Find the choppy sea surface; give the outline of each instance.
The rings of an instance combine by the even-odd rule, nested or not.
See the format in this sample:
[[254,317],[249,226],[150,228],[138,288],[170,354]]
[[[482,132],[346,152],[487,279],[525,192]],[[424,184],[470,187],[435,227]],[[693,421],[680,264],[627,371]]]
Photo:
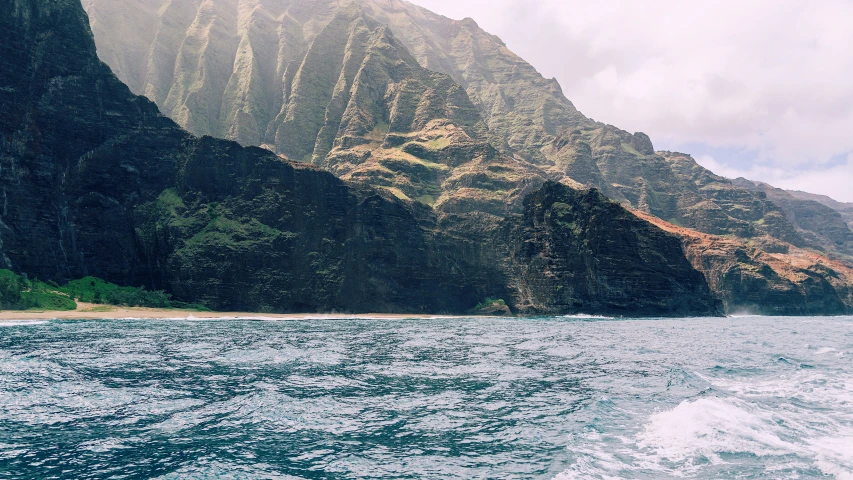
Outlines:
[[596,478],[853,478],[853,318],[746,318],[627,320],[580,318],[245,321],[160,320],[0,322],[0,478],[316,479],[383,478],[439,479],[534,478],[562,480]]

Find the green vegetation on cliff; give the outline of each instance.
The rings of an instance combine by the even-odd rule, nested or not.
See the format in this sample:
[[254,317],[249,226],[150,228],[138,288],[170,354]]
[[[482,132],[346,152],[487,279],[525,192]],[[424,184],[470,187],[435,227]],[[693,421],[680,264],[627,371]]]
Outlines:
[[474,308],[474,310],[480,310],[495,306],[504,307],[506,304],[505,300],[499,299],[488,298],[483,301],[477,304]]
[[60,292],[56,288],[37,280],[31,280],[7,270],[0,270],[0,309],[5,310],[53,310],[58,311],[75,310],[78,306],[69,296]]
[[110,283],[95,277],[87,277],[70,282],[59,290],[80,302],[135,307],[168,308],[173,307],[169,295],[162,291],[148,291],[143,288],[123,287]]
[[170,295],[163,291],[149,291],[141,287],[122,287],[95,277],[87,277],[72,281],[61,287],[52,282],[46,283],[36,280],[30,280],[9,270],[0,270],[0,310],[33,310],[64,311],[75,310],[77,306],[75,300],[79,302],[130,307],[166,308],[187,309],[206,311],[207,307],[172,300]]

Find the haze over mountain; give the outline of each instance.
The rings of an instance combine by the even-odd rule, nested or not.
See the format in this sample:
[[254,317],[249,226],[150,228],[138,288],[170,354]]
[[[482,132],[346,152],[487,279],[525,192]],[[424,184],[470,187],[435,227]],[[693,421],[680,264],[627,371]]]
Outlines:
[[719,1],[702,3],[661,0],[642,2],[615,0],[588,2],[573,0],[418,0],[419,4],[451,18],[474,17],[485,29],[500,36],[517,53],[539,69],[547,77],[556,77],[581,111],[599,120],[649,133],[659,148],[691,152],[703,166],[730,178],[745,177],[782,187],[824,194],[849,202],[853,201],[853,189],[848,188],[853,174],[853,87],[847,79],[853,76],[853,61],[848,50],[853,41],[853,4],[843,0],[829,0],[816,3],[793,0]]
[[186,301],[202,301],[216,307],[282,311],[313,310],[461,312],[487,297],[506,299],[513,311],[535,313],[717,314],[721,309],[786,314],[845,313],[853,307],[853,270],[839,261],[848,255],[846,237],[828,236],[752,187],[742,188],[700,167],[688,155],[655,151],[648,136],[588,120],[563,96],[557,83],[546,79],[471,20],[453,21],[400,1],[177,0],[87,1],[101,55],[131,87],[154,98],[170,116],[193,132],[227,137],[279,153],[185,133],[145,100],[130,94],[97,58],[85,15],[76,0],[14,0],[2,24],[3,185],[4,209],[0,237],[3,267],[57,281],[94,273],[117,283],[165,288]]
[[825,195],[820,195],[794,190],[789,190],[788,193],[796,198],[803,200],[812,200],[823,204],[839,212],[847,223],[853,230],[853,203],[849,203],[839,202]]

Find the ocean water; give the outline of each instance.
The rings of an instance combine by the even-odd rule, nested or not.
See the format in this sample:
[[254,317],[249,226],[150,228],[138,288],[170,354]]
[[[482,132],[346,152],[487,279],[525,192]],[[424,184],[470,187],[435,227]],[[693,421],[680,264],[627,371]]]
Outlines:
[[314,479],[385,478],[430,479],[466,478],[580,479],[639,478],[853,478],[853,318],[752,318],[628,320],[584,318],[248,321],[153,320],[0,322],[0,478]]

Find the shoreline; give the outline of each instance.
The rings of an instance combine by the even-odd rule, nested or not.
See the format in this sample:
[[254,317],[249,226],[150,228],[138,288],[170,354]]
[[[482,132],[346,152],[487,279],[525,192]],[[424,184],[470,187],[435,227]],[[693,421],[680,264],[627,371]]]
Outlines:
[[[285,314],[250,312],[226,312],[147,308],[143,307],[124,307],[82,303],[78,303],[78,309],[69,311],[44,311],[38,310],[24,311],[0,310],[0,322],[39,322],[53,320],[282,320],[286,321],[323,320],[391,320],[424,319],[508,318],[525,318],[525,315],[482,315],[472,314],[464,315],[442,314],[399,314],[377,313],[360,314],[328,313],[291,313]],[[621,320],[615,316],[582,314],[552,316],[557,318],[561,317],[583,320]],[[723,317],[712,317],[729,320],[769,317],[778,317],[773,315],[730,314]],[[710,317],[627,317],[631,320],[677,318],[712,318]],[[853,315],[828,315],[826,317],[853,318]]]
[[34,321],[57,320],[125,320],[136,319],[165,320],[169,319],[180,320],[288,320],[379,319],[392,320],[438,318],[466,318],[466,316],[421,314],[327,314],[317,313],[283,314],[248,312],[215,312],[187,310],[146,308],[142,307],[123,307],[78,303],[78,309],[67,311],[0,311],[0,321]]

